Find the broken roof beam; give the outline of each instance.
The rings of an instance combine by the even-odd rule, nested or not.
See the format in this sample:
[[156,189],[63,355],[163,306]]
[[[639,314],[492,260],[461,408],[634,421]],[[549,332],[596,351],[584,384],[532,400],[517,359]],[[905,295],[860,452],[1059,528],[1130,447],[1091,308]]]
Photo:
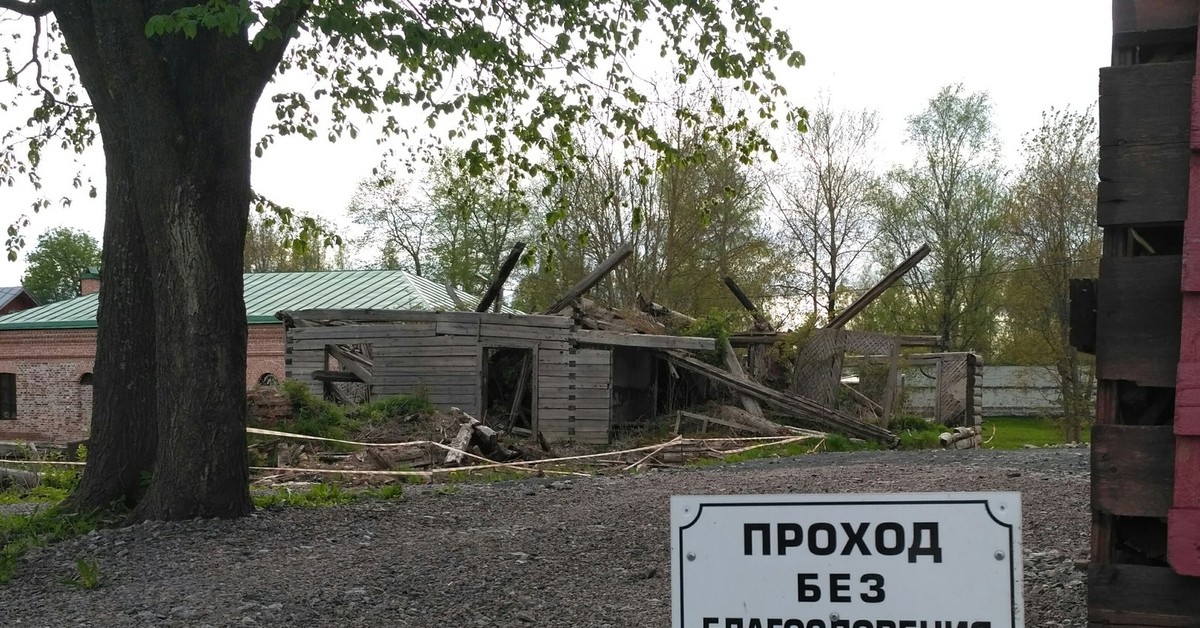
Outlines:
[[456,309],[461,311],[467,309],[467,307],[459,295],[457,290],[448,282],[444,284],[447,295],[450,298]]
[[643,312],[657,318],[664,318],[677,321],[682,324],[689,325],[696,322],[695,318],[686,314],[679,312],[668,307],[651,301],[647,299],[639,292],[636,296],[638,308]]
[[675,336],[580,329],[572,333],[572,338],[581,344],[630,347],[653,349],[665,349],[703,351],[716,351],[716,340],[712,338]]
[[774,327],[765,317],[757,307],[744,292],[732,277],[726,276],[721,280],[734,295],[739,302],[746,310],[750,312],[755,322],[755,328],[759,331],[774,331]]
[[476,312],[486,312],[499,297],[505,283],[521,257],[526,245],[522,242],[518,242],[512,249],[500,268],[498,272],[474,310]]
[[841,329],[851,320],[880,296],[895,283],[905,275],[929,254],[931,250],[929,244],[924,244],[891,272],[831,321],[825,328],[832,329]]
[[371,371],[364,363],[366,359],[356,356],[354,356],[341,345],[332,344],[327,346],[326,350],[329,356],[335,359],[343,366],[344,370],[352,372],[364,383],[371,384],[373,380]]
[[329,383],[337,382],[354,383],[365,383],[355,372],[347,370],[346,371],[332,370],[316,370],[311,373],[312,378],[318,381]]
[[591,272],[565,293],[562,297],[546,310],[543,314],[556,314],[565,308],[600,282],[626,258],[633,254],[634,248],[633,243],[625,243]]
[[834,409],[826,407],[800,396],[775,390],[752,381],[744,381],[723,370],[688,355],[670,351],[665,353],[670,363],[723,384],[737,392],[753,396],[773,407],[782,414],[793,416],[826,431],[842,433],[848,436],[878,441],[891,445],[899,441],[897,437],[886,429],[867,423]]
[[742,332],[730,334],[728,338],[731,344],[735,347],[746,347],[762,345],[770,345],[774,344],[780,340],[781,336],[778,332]]

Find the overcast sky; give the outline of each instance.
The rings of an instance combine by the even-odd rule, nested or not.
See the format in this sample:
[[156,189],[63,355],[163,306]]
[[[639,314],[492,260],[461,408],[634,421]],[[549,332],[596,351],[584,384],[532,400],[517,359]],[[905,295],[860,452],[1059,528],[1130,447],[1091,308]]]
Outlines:
[[[1021,135],[1037,126],[1041,112],[1050,106],[1082,108],[1096,101],[1099,68],[1110,64],[1111,4],[1094,0],[1010,0],[1006,2],[938,0],[777,0],[772,11],[807,58],[806,68],[788,75],[789,94],[800,104],[811,102],[819,92],[827,92],[836,107],[879,110],[881,158],[887,161],[905,159],[904,118],[921,110],[941,86],[961,81],[972,91],[988,91],[994,106],[994,118],[1008,157],[1014,158]],[[356,142],[294,141],[278,143],[254,164],[253,181],[256,190],[283,204],[344,224],[345,209],[356,184],[379,162],[380,150],[367,136]],[[78,199],[70,209],[55,207],[33,217],[27,232],[31,245],[37,233],[61,225],[83,229],[99,238],[103,228],[103,163],[99,151],[93,151],[86,165],[102,191],[98,200]],[[0,220],[6,225],[25,212],[34,196],[30,191],[0,188]],[[51,162],[45,183],[51,198],[70,193],[71,180],[65,159]],[[0,285],[17,285],[25,267],[23,258],[17,262],[0,261]],[[10,126],[21,121],[0,114],[0,123]]]

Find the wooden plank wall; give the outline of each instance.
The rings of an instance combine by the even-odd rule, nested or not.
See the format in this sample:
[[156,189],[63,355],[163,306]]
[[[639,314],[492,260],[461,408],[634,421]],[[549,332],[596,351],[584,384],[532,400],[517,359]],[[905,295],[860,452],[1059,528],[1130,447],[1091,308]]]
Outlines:
[[571,441],[583,444],[608,444],[612,407],[612,351],[605,349],[581,349],[573,351],[539,350],[537,383],[538,391],[537,428],[548,440]]
[[1097,342],[1096,353],[1097,375],[1100,379],[1132,381],[1142,386],[1170,387],[1175,385],[1176,366],[1179,360],[1179,349],[1181,306],[1180,289],[1180,256],[1108,257],[1101,259],[1097,311]]
[[[597,444],[608,444],[612,409],[612,351],[605,349],[574,350],[571,342],[574,320],[559,316],[526,316],[490,313],[456,312],[344,312],[332,310],[308,314],[318,320],[349,320],[350,324],[295,327],[287,332],[287,377],[306,382],[316,395],[323,394],[323,384],[310,377],[313,371],[326,368],[326,346],[332,344],[371,344],[374,362],[372,394],[377,397],[422,392],[442,411],[454,406],[479,417],[485,407],[484,365],[488,350],[511,348],[532,350],[536,357],[533,372],[536,426],[548,440]],[[301,320],[305,314],[298,311],[293,317]]]
[[1187,198],[1189,108],[1193,62],[1175,62],[1111,67],[1101,70],[1099,109],[1103,123],[1100,130],[1100,159],[1098,195],[1098,221],[1101,226],[1118,225],[1152,225],[1180,223],[1186,214]]
[[[1191,358],[1190,343],[1200,338],[1200,308],[1191,314],[1180,289],[1188,290],[1189,255],[1200,255],[1200,187],[1195,128],[1200,118],[1193,97],[1197,0],[1114,0],[1113,67],[1100,71],[1100,179],[1097,215],[1105,237],[1095,304],[1095,345],[1098,381],[1096,423],[1092,431],[1092,550],[1088,584],[1089,626],[1200,626],[1200,579],[1189,577],[1173,555],[1173,544],[1186,539],[1194,556],[1200,541],[1200,529],[1176,522],[1181,493],[1181,469],[1190,469],[1186,483],[1200,482],[1200,467],[1192,466],[1178,444],[1179,414],[1184,412],[1188,387],[1200,389],[1200,350]],[[1184,241],[1183,256],[1162,254],[1139,244],[1137,229],[1153,226],[1159,242]],[[1197,234],[1194,243],[1190,232],[1195,224]]]

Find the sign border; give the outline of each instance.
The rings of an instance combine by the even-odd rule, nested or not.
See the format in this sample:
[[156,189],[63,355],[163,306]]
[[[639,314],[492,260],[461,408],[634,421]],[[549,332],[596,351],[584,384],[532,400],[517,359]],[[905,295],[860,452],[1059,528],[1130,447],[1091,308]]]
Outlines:
[[678,527],[678,551],[673,562],[678,565],[677,584],[673,584],[673,593],[678,595],[678,602],[672,605],[678,609],[679,623],[675,628],[686,627],[684,603],[684,581],[683,566],[686,560],[683,533],[699,521],[705,507],[821,506],[834,506],[931,505],[982,505],[990,518],[1008,531],[1009,574],[1011,626],[1015,628],[1023,626],[1023,622],[1018,623],[1018,596],[1023,601],[1017,590],[1017,563],[1020,558],[1023,567],[1023,557],[1016,556],[1015,524],[1000,520],[992,511],[991,502],[1004,496],[1016,496],[1019,504],[1020,494],[1016,492],[996,492],[992,493],[944,493],[950,499],[936,499],[914,492],[914,499],[906,499],[900,495],[890,498],[874,494],[861,494],[865,499],[854,500],[854,494],[837,495],[837,499],[803,500],[804,497],[826,498],[835,496],[829,494],[761,495],[764,501],[736,501],[756,495],[676,495],[672,500],[694,500],[697,505],[696,513],[689,522]]

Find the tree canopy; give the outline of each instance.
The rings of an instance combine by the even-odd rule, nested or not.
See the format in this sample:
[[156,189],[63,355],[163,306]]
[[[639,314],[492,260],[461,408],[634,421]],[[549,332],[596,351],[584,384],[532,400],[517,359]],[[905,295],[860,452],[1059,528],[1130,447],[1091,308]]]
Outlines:
[[[404,144],[397,153],[412,158],[431,144],[449,143],[462,149],[456,164],[472,176],[503,170],[511,189],[536,178],[548,193],[572,177],[582,162],[576,140],[583,127],[632,152],[621,168],[642,178],[664,164],[692,162],[702,157],[665,139],[643,115],[656,87],[631,68],[648,53],[668,59],[680,84],[705,76],[740,87],[751,105],[727,113],[716,100],[682,104],[672,114],[681,124],[741,162],[773,151],[763,130],[803,124],[804,111],[788,106],[776,71],[804,63],[784,30],[774,27],[760,0],[489,1],[297,0],[246,2],[227,0],[0,0],[0,8],[24,16],[33,56],[10,70],[14,110],[30,112],[28,129],[13,129],[0,141],[0,179],[41,186],[41,153],[50,146],[81,150],[102,136],[106,183],[103,265],[107,277],[100,301],[89,464],[69,508],[109,508],[115,501],[135,506],[132,519],[241,516],[250,511],[245,453],[245,393],[246,336],[242,276],[249,208],[255,198],[250,185],[251,159],[288,135],[336,140],[369,123]],[[264,137],[253,137],[251,123],[260,98],[273,78],[300,73],[311,89],[270,94],[276,118]],[[562,203],[546,214],[551,222],[567,212]],[[20,245],[19,224],[10,231],[10,248]],[[418,122],[411,124],[401,111],[415,112]]]
[[79,279],[83,270],[100,266],[101,252],[99,243],[87,233],[66,227],[60,227],[48,231],[38,236],[36,244],[27,256],[27,271],[20,282],[39,303],[46,304],[75,297],[79,295]]

